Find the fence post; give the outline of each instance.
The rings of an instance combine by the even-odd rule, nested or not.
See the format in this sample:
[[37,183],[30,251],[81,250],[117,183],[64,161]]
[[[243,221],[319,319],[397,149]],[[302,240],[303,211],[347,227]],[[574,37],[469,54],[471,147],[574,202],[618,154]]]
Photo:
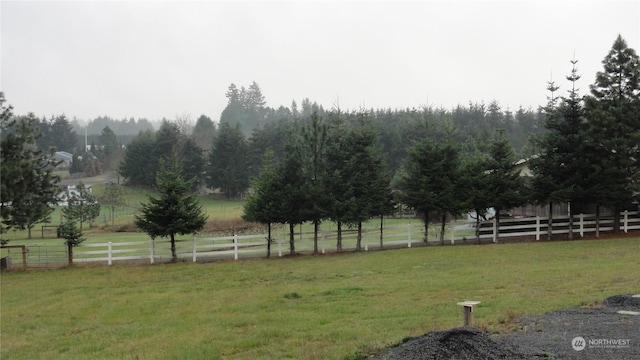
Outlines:
[[234,260],[238,260],[238,238],[237,234],[234,234],[233,238],[234,244]]
[[194,235],[193,239],[192,250],[192,261],[195,263],[197,259],[196,250],[196,238]]
[[112,243],[111,240],[108,244],[108,265],[112,265]]
[[366,228],[362,233],[363,238],[365,245],[365,251],[368,251],[368,241],[366,233]]
[[326,237],[326,233],[324,233],[322,237],[322,242],[321,251],[324,256],[325,253],[325,249]]
[[498,225],[496,217],[494,217],[493,220],[493,242],[496,243],[497,243],[497,227]]
[[623,228],[625,233],[628,233],[628,210],[625,210],[624,213],[624,223]]
[[536,216],[536,241],[539,241],[540,239],[540,216]]
[[27,247],[23,245],[22,247],[22,251],[23,269],[26,270],[27,268]]
[[450,228],[451,230],[451,245],[454,245],[455,235],[455,228],[454,230],[455,226],[452,223]]
[[154,264],[155,250],[155,240],[152,238],[150,242],[150,264]]
[[411,224],[409,224],[407,225],[408,233],[408,248],[411,248],[411,244],[412,240],[411,239]]
[[583,237],[584,235],[584,214],[582,213],[579,215],[580,219],[580,236]]

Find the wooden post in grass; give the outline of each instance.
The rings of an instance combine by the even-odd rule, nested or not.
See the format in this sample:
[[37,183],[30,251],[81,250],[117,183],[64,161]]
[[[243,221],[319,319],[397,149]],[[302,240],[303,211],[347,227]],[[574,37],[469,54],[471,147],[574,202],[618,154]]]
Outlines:
[[478,304],[481,302],[479,301],[465,301],[463,302],[458,302],[457,305],[462,306],[463,306],[464,324],[464,326],[473,326],[473,319],[472,314],[473,310],[473,306]]

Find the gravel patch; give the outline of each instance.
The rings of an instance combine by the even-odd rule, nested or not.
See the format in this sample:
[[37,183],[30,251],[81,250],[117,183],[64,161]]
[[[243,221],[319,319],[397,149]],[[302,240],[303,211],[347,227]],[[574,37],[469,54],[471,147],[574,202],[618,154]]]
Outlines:
[[411,339],[398,346],[370,358],[378,360],[415,359],[483,359],[487,360],[508,359],[574,359],[613,360],[640,359],[640,315],[629,315],[633,312],[640,312],[640,298],[629,294],[613,296],[604,300],[602,306],[587,308],[570,308],[542,315],[521,317],[516,322],[523,330],[495,335],[490,335],[475,328],[465,327],[430,333]]

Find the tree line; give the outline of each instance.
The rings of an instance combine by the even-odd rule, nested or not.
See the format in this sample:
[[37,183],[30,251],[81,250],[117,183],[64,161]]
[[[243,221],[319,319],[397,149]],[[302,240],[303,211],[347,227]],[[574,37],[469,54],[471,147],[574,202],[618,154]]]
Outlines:
[[[219,189],[229,197],[247,194],[245,217],[260,222],[297,224],[311,221],[317,229],[322,220],[357,227],[365,220],[388,213],[398,203],[418,210],[426,222],[436,219],[443,224],[448,218],[473,208],[481,217],[487,208],[493,207],[498,217],[502,211],[526,203],[590,203],[619,210],[629,207],[638,193],[638,169],[640,68],[635,51],[619,36],[603,62],[603,70],[597,74],[589,95],[583,96],[575,86],[579,76],[575,59],[568,79],[570,88],[565,96],[557,95],[559,88],[554,82],[548,83],[549,103],[536,111],[520,109],[514,113],[502,110],[497,102],[460,106],[451,110],[423,107],[418,109],[342,111],[336,108],[327,110],[308,100],[302,101],[300,109],[294,101],[290,107],[268,108],[255,81],[247,90],[231,85],[227,94],[228,104],[218,125],[203,114],[191,131],[183,122],[164,121],[156,132],[149,129],[140,132],[127,146],[117,168],[127,184],[154,187],[163,161],[174,156],[192,192],[202,185]],[[515,161],[526,157],[534,176],[526,185],[514,171]],[[11,123],[16,133],[16,124],[29,124],[23,120]],[[8,134],[3,130],[3,147]]]

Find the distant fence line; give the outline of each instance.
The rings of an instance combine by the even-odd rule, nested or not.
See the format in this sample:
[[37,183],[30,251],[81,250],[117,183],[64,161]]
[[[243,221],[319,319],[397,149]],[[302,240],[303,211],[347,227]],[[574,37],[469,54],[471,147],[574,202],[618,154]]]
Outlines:
[[[190,239],[176,240],[176,250],[179,261],[205,262],[218,260],[265,257],[267,253],[267,234],[237,235],[215,237],[203,237],[197,236]],[[95,243],[85,243],[73,248],[73,263],[94,263],[111,265],[117,262],[160,263],[172,261],[170,240],[144,240],[142,241]],[[420,221],[404,225],[385,226],[381,237],[379,228],[363,228],[362,247],[364,251],[417,246],[424,246],[424,226]],[[480,231],[480,239],[484,242],[497,242],[503,239],[513,240],[518,238],[539,240],[546,237],[548,230],[548,220],[545,216],[515,219],[501,219],[499,229],[500,240],[496,237],[497,224],[495,219],[483,222]],[[28,250],[26,267],[49,267],[66,265],[67,254],[66,245],[27,245]],[[449,226],[444,242],[448,244],[461,244],[475,241],[475,223],[467,226]],[[592,214],[580,214],[575,216],[573,230],[575,235],[582,237],[596,232],[596,216]],[[289,253],[289,233],[284,226],[281,231],[272,232],[271,255],[280,257]],[[318,248],[321,253],[333,252],[336,247],[337,232],[333,230],[319,232]],[[296,253],[311,253],[313,249],[313,232],[304,232],[300,231],[295,234]],[[626,232],[640,229],[640,212],[625,212],[621,213],[620,230]],[[552,234],[565,234],[569,232],[569,216],[557,216],[552,219]],[[342,251],[355,251],[357,231],[349,229],[343,230]],[[599,222],[599,232],[611,232],[613,228],[613,217],[602,217]],[[428,244],[439,244],[442,240],[430,232]],[[14,259],[14,267],[19,267],[18,259]],[[10,257],[19,255],[11,253],[8,248]]]

